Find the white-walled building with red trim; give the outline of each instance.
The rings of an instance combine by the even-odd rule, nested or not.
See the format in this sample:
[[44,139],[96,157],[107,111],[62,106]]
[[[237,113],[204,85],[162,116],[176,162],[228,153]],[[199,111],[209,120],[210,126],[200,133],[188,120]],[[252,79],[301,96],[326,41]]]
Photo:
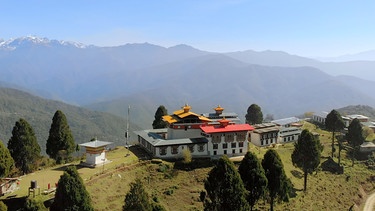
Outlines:
[[[184,149],[189,149],[193,157],[211,157],[220,156],[225,154],[228,156],[236,156],[243,155],[247,152],[248,146],[248,140],[249,132],[255,128],[247,124],[236,124],[236,121],[224,118],[218,119],[210,119],[209,116],[200,115],[190,111],[191,107],[186,105],[181,108],[183,109],[175,111],[172,115],[163,116],[163,120],[169,124],[169,127],[164,129],[155,129],[136,131],[135,132],[138,138],[138,142],[142,146],[154,157],[170,159],[171,158],[182,158]],[[230,115],[233,117],[238,118],[236,115]],[[221,113],[223,109],[220,106]]]

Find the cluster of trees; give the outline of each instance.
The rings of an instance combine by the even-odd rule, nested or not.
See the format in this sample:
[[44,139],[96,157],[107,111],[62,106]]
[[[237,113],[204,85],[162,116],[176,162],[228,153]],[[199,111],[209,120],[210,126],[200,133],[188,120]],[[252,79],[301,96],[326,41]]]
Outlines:
[[[327,130],[332,132],[332,141],[331,145],[332,149],[331,154],[332,159],[336,150],[335,147],[335,137],[338,142],[339,151],[338,156],[338,164],[340,167],[341,154],[341,150],[345,148],[343,143],[346,139],[348,145],[346,148],[348,152],[350,152],[352,159],[352,163],[354,166],[354,160],[360,149],[360,145],[364,143],[365,139],[364,135],[363,128],[359,120],[357,119],[352,120],[345,135],[342,135],[344,130],[345,126],[343,119],[339,112],[333,109],[327,116],[325,122],[325,126]],[[340,135],[336,135],[337,132]]]
[[[261,198],[268,198],[270,205],[272,211],[275,201],[288,201],[293,188],[291,181],[285,174],[283,164],[278,154],[273,148],[266,152],[262,161],[259,161],[257,157],[254,153],[249,151],[242,160],[238,169],[233,164],[225,155],[220,159],[217,164],[210,172],[207,179],[204,184],[208,197],[204,199],[204,206],[205,210],[251,210]],[[321,153],[323,149],[319,139],[315,137],[312,133],[307,130],[303,130],[299,139],[295,144],[295,148],[291,157],[293,164],[304,172],[304,191],[307,191],[307,176],[315,171],[320,163]]]
[[[19,171],[19,173],[26,174],[35,171],[38,167],[38,163],[41,159],[41,149],[38,143],[33,129],[29,123],[23,118],[16,122],[13,128],[11,137],[6,148],[0,140],[0,177],[6,177],[15,174]],[[47,142],[47,148],[46,153],[58,163],[64,162],[72,157],[71,155],[75,148],[75,142],[65,116],[62,111],[58,110],[54,115],[49,133],[49,136]]]
[[251,151],[247,153],[241,162],[238,171],[232,162],[225,156],[219,159],[215,167],[210,171],[207,179],[204,185],[208,196],[203,201],[205,210],[252,210],[257,201],[261,198],[268,196],[271,210],[273,210],[274,202],[276,200],[280,200],[287,201],[292,190],[292,184],[285,174],[283,165],[279,156],[275,150],[271,149],[265,153],[262,163]]

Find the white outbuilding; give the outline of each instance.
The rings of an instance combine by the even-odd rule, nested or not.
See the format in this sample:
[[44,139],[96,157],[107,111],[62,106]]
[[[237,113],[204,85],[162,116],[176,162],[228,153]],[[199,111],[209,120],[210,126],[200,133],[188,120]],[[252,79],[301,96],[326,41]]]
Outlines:
[[86,155],[86,162],[83,164],[92,167],[94,167],[98,165],[103,165],[108,162],[108,161],[105,154],[107,146],[112,144],[114,142],[108,142],[96,140],[80,144],[81,147],[85,147]]

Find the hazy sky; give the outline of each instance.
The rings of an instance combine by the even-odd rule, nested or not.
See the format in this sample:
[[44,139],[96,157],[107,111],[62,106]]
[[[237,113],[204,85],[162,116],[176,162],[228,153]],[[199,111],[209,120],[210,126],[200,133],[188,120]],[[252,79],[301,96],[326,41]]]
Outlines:
[[358,0],[188,0],[109,0],[105,1],[87,0],[0,0],[0,37],[5,40],[22,36],[33,35],[52,39],[74,41],[101,46],[111,46],[129,43],[140,43],[147,42],[167,47],[179,44],[186,44],[202,50],[217,52],[225,52],[247,50],[281,50],[293,54],[305,56],[335,56],[360,52],[375,49],[375,1],[371,0],[364,1]]

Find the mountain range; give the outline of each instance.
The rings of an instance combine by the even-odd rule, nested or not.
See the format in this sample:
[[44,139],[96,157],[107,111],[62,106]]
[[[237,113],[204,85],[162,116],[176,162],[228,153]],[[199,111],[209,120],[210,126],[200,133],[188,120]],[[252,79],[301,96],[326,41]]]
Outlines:
[[6,41],[0,41],[0,85],[19,89],[49,99],[57,100],[91,109],[108,112],[122,117],[127,111],[127,106],[131,107],[131,123],[141,128],[150,128],[157,106],[164,105],[170,113],[178,109],[186,103],[190,104],[196,113],[206,113],[219,104],[229,112],[237,112],[242,120],[249,105],[256,102],[262,109],[264,114],[270,114],[277,118],[282,118],[310,111],[319,111],[359,104],[375,106],[375,99],[370,91],[375,89],[375,61],[324,62],[279,51],[248,51],[223,53],[207,52],[185,45],[179,45],[168,48],[147,43],[107,47],[88,46],[79,43],[51,40],[46,38],[25,37]]
[[[125,115],[123,118],[107,113],[97,111],[93,111],[85,108],[71,105],[57,101],[45,99],[29,94],[29,93],[10,88],[0,88],[0,141],[7,143],[11,136],[12,129],[17,121],[22,118],[29,122],[34,131],[43,153],[45,152],[46,143],[54,114],[58,110],[62,110],[66,117],[76,143],[82,143],[90,141],[94,136],[100,140],[113,142],[117,145],[123,145],[125,142],[124,135],[126,126]],[[135,125],[131,125],[130,130],[140,130]]]

